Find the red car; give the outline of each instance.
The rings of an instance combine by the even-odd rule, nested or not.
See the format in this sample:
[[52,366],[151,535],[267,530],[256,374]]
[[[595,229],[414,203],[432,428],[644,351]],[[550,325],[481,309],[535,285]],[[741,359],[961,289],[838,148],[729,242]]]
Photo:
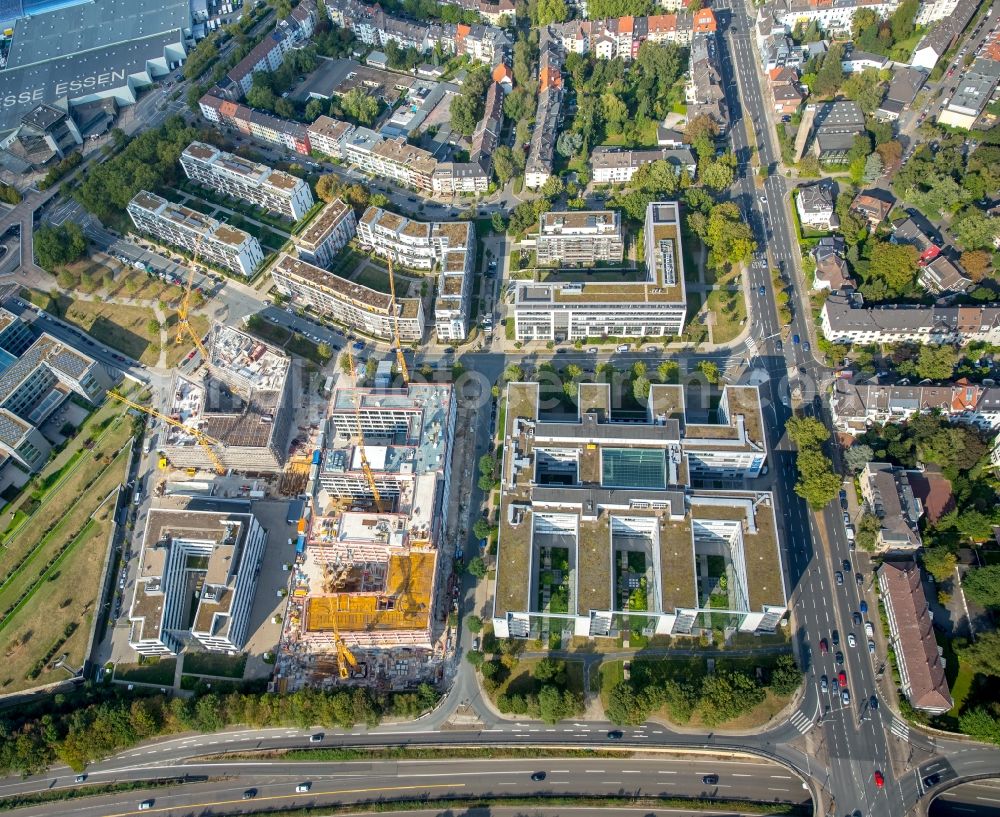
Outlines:
[[820,651],[821,649],[821,654],[826,655],[829,649],[827,639],[823,638],[819,643]]
[[876,770],[873,776],[875,784],[878,788],[882,788],[884,785],[884,779],[883,775],[880,771]]
[[838,680],[841,686],[846,686],[847,684],[846,674],[843,670],[838,673]]

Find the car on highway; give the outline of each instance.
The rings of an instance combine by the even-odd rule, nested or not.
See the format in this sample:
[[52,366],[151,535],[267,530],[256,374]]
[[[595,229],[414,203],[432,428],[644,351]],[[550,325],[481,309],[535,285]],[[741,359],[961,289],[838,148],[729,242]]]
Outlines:
[[923,783],[925,788],[929,789],[937,785],[941,780],[940,774],[933,774],[924,778]]
[[775,342],[775,348],[777,352],[781,352],[783,348],[782,340],[778,339]]
[[834,658],[836,665],[843,665],[844,661],[844,656],[842,651],[836,651]]
[[832,642],[835,647],[840,645],[840,636],[838,630],[834,629],[831,634]]
[[719,776],[714,774],[704,775],[702,778],[702,783],[706,785],[717,785],[719,781]]
[[758,197],[761,204],[766,204],[767,200],[766,196],[762,195]]
[[310,791],[311,787],[311,782],[304,782],[297,785],[295,789],[296,793],[305,793]]
[[859,609],[862,614],[867,614],[868,610],[868,605],[865,600],[861,600],[859,605]]
[[597,354],[599,351],[597,347],[591,347],[587,350],[589,354]]
[[841,699],[844,705],[850,705],[850,695],[849,690],[843,689],[841,693]]
[[862,626],[862,618],[859,612],[854,612],[852,616],[852,620],[855,626]]
[[838,586],[842,586],[844,583],[844,579],[842,571],[836,571],[835,576],[835,581]]
[[546,776],[546,772],[541,771],[531,774],[531,780],[537,782],[545,780]]
[[623,732],[620,730],[612,730],[607,733],[607,738],[613,740],[619,740],[623,738]]
[[826,655],[829,649],[827,639],[822,638],[819,643],[821,654]]
[[252,788],[244,791],[242,795],[242,800],[247,800],[254,799],[257,795],[258,792],[256,788]]
[[155,801],[152,799],[141,801],[138,805],[139,811],[151,809]]
[[87,774],[80,774],[75,777],[75,781],[73,782],[80,783],[84,782],[87,778]]
[[870,655],[874,656],[876,652],[876,646],[874,640],[868,640],[868,648]]
[[309,741],[311,743],[318,743],[323,741],[324,737],[323,733],[317,733],[310,736]]
[[856,584],[860,589],[864,583],[864,577],[861,572],[856,572],[855,577]]
[[820,681],[820,686],[821,692],[827,692],[829,687],[829,683],[827,675],[822,675]]
[[807,341],[803,344],[803,348],[806,353],[809,353],[811,350],[811,345],[809,341]]
[[847,683],[846,671],[840,670],[837,675],[837,679],[840,685],[846,687]]
[[875,785],[879,788],[882,788],[884,785],[884,777],[881,771],[875,770],[873,777]]
[[800,342],[800,338],[798,334],[794,334],[792,340],[793,340],[793,344],[798,345]]
[[764,296],[766,293],[766,289],[764,285],[760,286],[758,292],[760,296]]
[[869,700],[869,707],[874,710],[878,709],[878,700],[876,695],[872,695]]
[[857,643],[855,635],[853,633],[849,633],[847,637],[847,641],[848,645],[852,648],[856,647]]
[[865,623],[865,631],[867,636],[871,638],[874,634],[873,624],[870,621]]
[[842,569],[846,572],[850,572],[851,568],[850,560],[844,559],[842,562]]

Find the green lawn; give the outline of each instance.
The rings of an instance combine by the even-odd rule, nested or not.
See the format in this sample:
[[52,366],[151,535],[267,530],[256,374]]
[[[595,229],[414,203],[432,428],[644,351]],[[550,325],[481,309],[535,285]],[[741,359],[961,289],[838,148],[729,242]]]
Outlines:
[[172,687],[176,665],[176,658],[150,658],[139,664],[119,664],[115,666],[114,676],[115,680],[140,683],[155,684]]
[[946,717],[957,719],[961,713],[971,689],[975,675],[972,669],[964,666],[959,662],[957,674],[952,683],[951,688],[951,692],[953,699],[953,708],[946,715]]
[[185,674],[222,676],[232,678],[242,678],[247,660],[247,655],[240,655],[232,656],[220,653],[198,652],[184,653],[184,661],[183,670]]
[[389,274],[369,264],[360,269],[353,279],[356,283],[382,293],[390,293]]
[[636,134],[636,138],[630,142],[626,141],[624,133],[606,137],[603,143],[605,146],[626,147],[640,148],[644,147],[653,148],[657,147],[657,133],[658,121],[647,121],[642,130]]
[[611,690],[620,682],[624,679],[624,669],[622,660],[615,660],[602,663],[599,668],[600,682],[600,691],[602,706],[606,709],[608,705]]
[[741,291],[716,289],[709,293],[707,307],[716,316],[711,337],[715,343],[728,343],[736,337],[742,331],[746,316],[745,300]]

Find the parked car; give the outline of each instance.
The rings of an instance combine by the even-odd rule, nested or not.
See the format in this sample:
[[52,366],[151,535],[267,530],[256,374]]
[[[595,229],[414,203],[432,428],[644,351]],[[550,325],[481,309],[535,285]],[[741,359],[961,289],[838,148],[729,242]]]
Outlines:
[[864,623],[865,631],[867,636],[871,638],[874,634],[873,624],[869,621]]

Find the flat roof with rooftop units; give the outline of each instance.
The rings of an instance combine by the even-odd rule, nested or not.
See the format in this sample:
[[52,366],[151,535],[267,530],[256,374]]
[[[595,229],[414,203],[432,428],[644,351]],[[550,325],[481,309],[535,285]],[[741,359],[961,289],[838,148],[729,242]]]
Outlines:
[[[787,609],[781,554],[771,493],[765,491],[700,489],[697,480],[742,479],[758,476],[767,452],[747,435],[759,414],[759,402],[747,387],[725,387],[715,423],[685,425],[682,387],[667,386],[652,394],[645,422],[617,420],[609,384],[581,384],[577,420],[539,415],[537,383],[509,383],[507,391],[494,626],[498,635],[537,638],[553,630],[580,636],[618,636],[630,629],[652,634],[695,635],[726,618],[726,626],[749,632],[772,631]],[[720,455],[704,437],[732,442]],[[720,430],[716,439],[707,430]]]

